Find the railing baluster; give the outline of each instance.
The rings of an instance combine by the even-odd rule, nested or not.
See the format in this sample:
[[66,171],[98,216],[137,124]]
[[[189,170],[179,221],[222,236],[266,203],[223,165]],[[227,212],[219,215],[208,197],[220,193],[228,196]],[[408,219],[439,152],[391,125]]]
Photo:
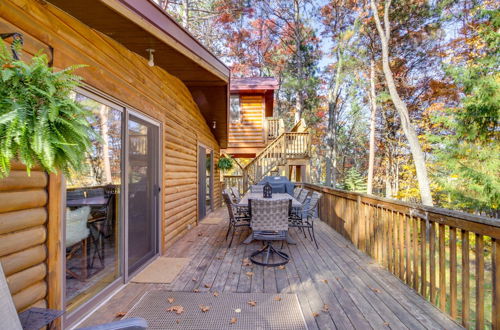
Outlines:
[[456,228],[450,227],[449,243],[450,245],[450,314],[453,318],[457,318],[458,313],[457,308],[457,265]]
[[404,214],[405,224],[405,230],[406,228],[405,237],[405,242],[406,262],[406,277],[405,277],[407,285],[411,286],[411,261],[410,256],[411,258],[410,251],[411,253],[410,246],[410,235],[411,221],[410,223],[411,218],[407,218],[406,214]]
[[415,217],[412,217],[413,231],[413,249],[412,247],[413,253],[413,287],[418,293],[419,289],[419,251],[418,247],[419,233],[419,226],[418,226],[420,219]]
[[500,240],[496,239],[492,239],[492,264],[493,268],[492,277],[492,313],[492,329],[500,329]]
[[475,237],[476,243],[475,256],[476,272],[475,274],[476,282],[476,329],[484,329],[484,242],[483,235],[476,234]]
[[429,253],[430,275],[429,273],[430,279],[430,299],[431,303],[436,304],[436,247],[436,222],[430,222],[429,239]]
[[398,213],[398,220],[399,234],[398,236],[399,240],[398,245],[399,243],[399,279],[404,280],[405,273],[404,260],[405,253],[404,244],[404,219],[403,215],[399,212]]
[[462,325],[467,328],[469,328],[470,306],[470,269],[469,252],[470,254],[469,245],[469,231],[463,230],[461,235],[462,241]]
[[439,308],[444,312],[446,312],[446,283],[445,254],[445,225],[439,223]]
[[427,248],[426,221],[422,219],[420,222],[420,227],[421,237],[420,244],[421,250],[420,254],[421,258],[421,294],[424,298],[427,298]]

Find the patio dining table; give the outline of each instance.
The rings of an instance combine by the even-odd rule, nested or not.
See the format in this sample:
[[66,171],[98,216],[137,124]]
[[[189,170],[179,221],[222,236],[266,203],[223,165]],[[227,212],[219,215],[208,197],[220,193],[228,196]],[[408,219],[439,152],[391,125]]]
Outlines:
[[[301,209],[303,206],[297,199],[290,195],[286,193],[273,193],[271,198],[264,198],[262,192],[257,193],[253,192],[249,192],[244,195],[241,199],[236,205],[238,207],[249,207],[249,200],[252,199],[276,200],[292,200],[292,208]],[[253,235],[251,234],[244,240],[243,244],[250,244],[253,240]],[[292,244],[297,244],[290,236],[287,236],[287,243]]]

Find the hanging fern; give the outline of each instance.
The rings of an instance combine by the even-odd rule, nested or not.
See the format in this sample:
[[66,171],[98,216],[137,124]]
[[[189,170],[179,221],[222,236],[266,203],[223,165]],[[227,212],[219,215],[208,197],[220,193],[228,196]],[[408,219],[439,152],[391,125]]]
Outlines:
[[86,153],[91,148],[91,139],[96,137],[87,119],[89,113],[73,100],[71,93],[80,83],[81,78],[72,72],[82,66],[72,66],[56,73],[48,65],[46,54],[40,54],[33,57],[29,63],[14,59],[10,50],[2,40],[0,46],[0,178],[9,175],[11,160],[17,160],[26,165],[28,173],[33,166],[41,166],[46,172],[55,172],[59,170],[68,175],[70,170],[77,171],[83,167]]
[[217,165],[219,169],[223,171],[223,172],[231,170],[233,167],[233,161],[231,157],[229,156],[227,157],[224,156],[220,157]]

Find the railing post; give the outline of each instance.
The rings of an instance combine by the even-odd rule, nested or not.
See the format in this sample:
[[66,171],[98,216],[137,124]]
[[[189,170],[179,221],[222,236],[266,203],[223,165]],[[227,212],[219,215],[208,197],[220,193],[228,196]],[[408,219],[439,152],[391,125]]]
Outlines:
[[362,205],[361,196],[358,195],[356,201],[356,208],[355,212],[357,220],[356,219],[357,227],[357,232],[358,230],[357,239],[358,243],[357,246],[359,250],[365,251],[366,246],[365,239],[365,225],[364,218],[362,215]]

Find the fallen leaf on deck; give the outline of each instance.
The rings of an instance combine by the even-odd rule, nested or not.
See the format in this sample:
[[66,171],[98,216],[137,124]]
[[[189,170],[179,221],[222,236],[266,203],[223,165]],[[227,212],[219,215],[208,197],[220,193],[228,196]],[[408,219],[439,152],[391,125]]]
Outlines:
[[254,273],[252,272],[246,272],[246,275],[250,277],[254,275]]
[[172,297],[168,297],[170,298],[167,298],[167,301],[171,304],[176,300]]
[[285,266],[284,265],[280,265],[279,267],[278,265],[278,269],[283,270],[285,269]]
[[252,264],[252,263],[249,258],[245,258],[244,260],[243,258],[243,266],[251,266]]
[[197,280],[197,278],[194,278],[193,276],[192,281],[196,282]]
[[126,312],[117,312],[115,315],[115,317],[122,317],[126,315]]
[[222,260],[224,258],[220,257],[215,258],[218,260]]
[[180,320],[176,320],[176,323],[179,324],[180,322]]
[[193,292],[198,293],[199,291],[199,289],[194,289]]
[[329,305],[328,304],[324,304],[322,311],[324,312],[328,312],[329,310]]
[[231,317],[230,324],[235,324],[237,322],[237,318],[233,317],[232,319]]
[[341,279],[338,277],[336,277],[336,280],[339,281]]
[[209,306],[199,305],[201,306],[199,306],[202,312],[205,312],[209,311],[211,307]]
[[320,314],[316,312],[313,312],[312,315],[314,317],[318,317]]
[[209,284],[204,284],[204,287],[207,288],[211,288],[211,285]]
[[277,296],[273,298],[275,299],[273,300],[277,301],[281,301],[283,299],[279,296]]
[[175,312],[176,314],[180,314],[184,312],[184,308],[182,306],[178,305],[177,306],[173,306],[167,309],[168,312]]
[[384,326],[388,326],[391,324],[388,322],[384,322]]
[[236,313],[241,313],[241,309],[239,308],[238,308],[234,310]]
[[251,301],[253,300],[247,302],[250,306],[255,307],[256,305],[256,301]]
[[377,293],[380,293],[382,291],[380,289],[376,288],[371,288],[372,290],[373,291]]
[[329,280],[325,279],[322,281],[327,284],[329,282],[327,281]]
[[218,297],[219,296],[219,292],[218,291],[214,291],[216,292],[213,292],[213,296]]

